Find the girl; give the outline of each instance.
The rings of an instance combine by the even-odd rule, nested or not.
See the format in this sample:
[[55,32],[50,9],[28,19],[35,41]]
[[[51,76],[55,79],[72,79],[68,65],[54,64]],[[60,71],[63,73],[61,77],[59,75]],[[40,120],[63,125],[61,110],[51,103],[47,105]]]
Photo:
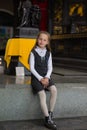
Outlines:
[[[50,44],[50,35],[49,33],[45,31],[41,31],[38,35],[37,38],[36,43],[34,47],[31,52],[30,57],[30,62],[31,78],[31,83],[33,91],[33,92],[38,94],[39,96],[41,108],[43,113],[45,117],[45,123],[44,123],[46,127],[51,129],[56,130],[56,125],[54,121],[53,120],[53,112],[56,101],[57,94],[57,90],[53,82],[52,81],[51,77],[52,69],[52,58]],[[50,106],[49,111],[46,103],[46,95],[45,90],[48,90],[50,93]]]

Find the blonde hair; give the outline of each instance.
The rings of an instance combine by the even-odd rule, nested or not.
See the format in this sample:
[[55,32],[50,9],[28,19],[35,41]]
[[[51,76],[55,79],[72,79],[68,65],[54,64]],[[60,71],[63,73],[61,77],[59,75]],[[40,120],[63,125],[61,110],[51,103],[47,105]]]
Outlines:
[[40,35],[42,34],[46,34],[48,37],[48,44],[46,46],[47,50],[50,51],[51,51],[50,42],[51,38],[50,34],[46,31],[40,31],[37,36],[35,45],[34,45],[33,49],[37,47],[35,46],[38,46],[38,42],[37,41]]

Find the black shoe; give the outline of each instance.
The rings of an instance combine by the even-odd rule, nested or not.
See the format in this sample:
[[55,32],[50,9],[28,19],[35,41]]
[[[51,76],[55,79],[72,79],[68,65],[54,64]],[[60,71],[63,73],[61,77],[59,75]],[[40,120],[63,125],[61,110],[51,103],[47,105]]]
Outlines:
[[52,121],[53,119],[53,112],[49,111],[49,115],[51,119]]
[[53,121],[49,118],[51,117],[47,117],[45,120],[45,124],[44,125],[48,128],[52,130],[57,130],[57,128]]
[[55,120],[54,122],[53,112],[49,111],[49,115],[54,124],[56,125]]

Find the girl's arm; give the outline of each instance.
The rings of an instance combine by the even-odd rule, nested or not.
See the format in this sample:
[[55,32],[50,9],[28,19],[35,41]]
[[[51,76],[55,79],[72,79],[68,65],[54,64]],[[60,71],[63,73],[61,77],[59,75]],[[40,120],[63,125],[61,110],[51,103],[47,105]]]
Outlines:
[[49,78],[49,80],[53,69],[52,62],[52,56],[51,52],[48,60],[48,69],[47,73],[45,77]]
[[35,64],[34,55],[31,51],[29,63],[30,65],[30,70],[33,75],[34,75],[40,82],[43,77],[39,75],[37,71],[36,71],[34,66]]

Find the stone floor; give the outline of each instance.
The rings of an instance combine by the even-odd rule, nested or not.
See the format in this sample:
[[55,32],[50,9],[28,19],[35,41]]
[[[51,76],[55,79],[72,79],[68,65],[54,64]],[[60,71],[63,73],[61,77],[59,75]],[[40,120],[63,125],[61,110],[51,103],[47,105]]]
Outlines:
[[[55,83],[87,83],[87,72],[78,71],[76,70],[66,69],[62,68],[54,67],[53,74],[52,72],[52,77]],[[19,76],[5,75],[1,73],[0,74],[0,87],[3,87],[4,84],[30,84],[30,76]]]
[[[44,127],[43,122],[43,120],[31,120],[27,121],[12,121],[4,122],[0,122],[0,130],[48,130],[48,129]],[[62,119],[64,118],[59,119],[55,119],[55,120],[57,124],[57,130],[87,130],[87,117],[78,117],[76,118],[66,118]]]

